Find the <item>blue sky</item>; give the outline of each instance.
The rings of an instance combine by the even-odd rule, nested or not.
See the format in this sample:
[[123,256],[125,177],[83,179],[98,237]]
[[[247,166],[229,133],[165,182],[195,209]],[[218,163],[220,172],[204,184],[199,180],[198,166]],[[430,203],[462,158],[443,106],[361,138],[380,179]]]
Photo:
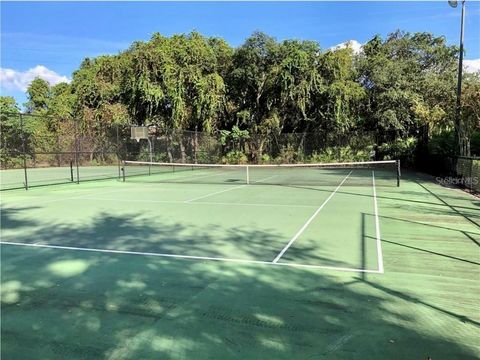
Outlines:
[[[317,40],[324,49],[349,40],[355,40],[363,44],[377,34],[384,36],[398,29],[412,32],[426,31],[445,36],[449,44],[458,44],[460,9],[451,9],[445,1],[424,2],[168,2],[0,2],[1,18],[1,94],[15,97],[20,105],[25,102],[24,88],[34,76],[39,75],[52,82],[68,79],[84,58],[116,53],[127,48],[135,40],[148,40],[155,31],[167,36],[177,33],[186,33],[196,30],[207,36],[219,36],[234,46],[238,46],[255,30],[264,31],[280,40],[290,38]],[[467,4],[466,33],[465,37],[466,59],[480,59],[480,2],[469,0]]]

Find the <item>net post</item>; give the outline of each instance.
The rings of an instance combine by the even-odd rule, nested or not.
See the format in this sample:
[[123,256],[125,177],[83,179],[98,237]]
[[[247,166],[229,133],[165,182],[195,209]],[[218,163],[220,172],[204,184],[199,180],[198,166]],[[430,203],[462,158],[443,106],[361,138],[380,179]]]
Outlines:
[[125,174],[126,170],[125,172],[126,162],[124,161],[122,161],[122,168],[121,166],[122,178],[123,182],[127,181],[126,180],[126,176]]
[[249,170],[249,166],[247,164],[246,167],[246,183],[247,185],[250,184]]
[[70,178],[72,183],[74,181],[73,166],[73,162],[74,161],[70,160]]
[[401,186],[400,185],[401,169],[400,164],[400,160],[396,160],[396,165],[397,181],[397,187]]

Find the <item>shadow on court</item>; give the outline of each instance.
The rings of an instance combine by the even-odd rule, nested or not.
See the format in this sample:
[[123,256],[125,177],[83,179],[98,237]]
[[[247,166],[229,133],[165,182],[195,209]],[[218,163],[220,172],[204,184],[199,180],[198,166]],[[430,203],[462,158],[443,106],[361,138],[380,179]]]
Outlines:
[[[474,350],[436,327],[448,322],[449,330],[460,329],[474,337],[477,323],[447,309],[434,297],[427,302],[405,292],[391,279],[377,275],[364,276],[359,282],[356,274],[266,266],[116,254],[22,247],[2,245],[2,357],[6,359],[85,359],[293,359],[424,359],[430,356],[434,359],[475,359]],[[130,248],[134,236],[137,250],[150,251],[159,231],[164,231],[162,248],[174,252],[186,245],[203,249],[201,242],[181,238],[183,226],[175,225],[162,229],[155,228],[138,218],[103,214],[88,226],[63,228],[43,226],[27,241],[55,243],[74,246]],[[231,229],[235,248],[242,254],[255,254],[259,247],[274,241],[276,233]],[[35,225],[18,219],[16,212],[2,212],[2,225],[20,229]],[[211,249],[219,245],[215,239],[206,237],[208,230],[201,236]]]

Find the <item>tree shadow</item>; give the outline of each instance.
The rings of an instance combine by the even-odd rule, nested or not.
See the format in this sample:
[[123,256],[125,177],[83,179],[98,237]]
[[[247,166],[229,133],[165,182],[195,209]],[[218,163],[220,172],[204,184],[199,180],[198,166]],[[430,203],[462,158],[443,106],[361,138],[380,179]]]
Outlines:
[[25,219],[18,216],[24,212],[39,208],[37,207],[29,206],[27,207],[8,208],[2,207],[0,209],[0,219],[1,229],[17,229],[23,227],[28,227],[37,225],[37,222],[31,219]]
[[[475,350],[466,344],[428,328],[429,323],[422,311],[412,312],[412,306],[427,306],[453,329],[468,325],[478,325],[466,317],[377,283],[382,277],[357,280],[356,274],[349,274],[263,265],[216,262],[143,256],[2,245],[2,357],[7,358],[78,359],[82,358],[111,359],[155,358],[170,359],[346,359],[425,358],[430,355],[433,359],[476,358]],[[178,251],[187,247],[193,253],[208,250],[220,255],[226,239],[215,239],[212,224],[202,229],[191,229],[192,224],[173,224],[159,228],[137,214],[118,216],[103,214],[89,224],[60,226],[56,224],[40,227],[28,242],[59,243],[63,245],[90,246],[97,244],[104,248],[152,250],[160,235],[162,251]],[[270,243],[274,249],[278,235],[272,230],[260,231],[232,228],[229,235],[238,256],[257,256]],[[10,220],[9,226],[21,228],[26,225]]]
[[[473,261],[450,255],[438,252],[425,249],[419,247],[402,244],[398,242],[386,240],[385,238],[382,238],[381,241],[387,243],[406,248],[434,255],[439,256],[450,259],[467,263],[475,265],[480,265],[480,262]],[[369,237],[372,239],[374,238]]]
[[[476,222],[476,221],[472,219],[473,215],[470,216],[463,212],[458,211],[455,206],[453,206],[446,202],[443,198],[439,196],[422,184],[420,182],[416,181],[416,183],[426,191],[437,199],[444,204],[449,208],[456,214],[462,217],[477,227],[480,228],[480,224]],[[477,214],[477,216],[480,216],[480,210]],[[480,246],[480,244],[476,244]]]
[[[468,206],[456,205],[451,205],[443,203],[434,202],[422,200],[415,200],[410,197],[416,197],[421,198],[425,196],[425,192],[413,191],[408,191],[403,189],[398,192],[402,197],[396,196],[389,196],[381,195],[377,194],[377,199],[382,200],[392,200],[401,203],[408,203],[413,205],[418,204],[431,205],[437,207],[442,207],[446,206],[450,208],[452,206],[457,209],[468,210],[480,211],[480,208],[473,208]],[[327,193],[331,193],[334,189],[325,189],[318,187],[314,187],[303,185],[282,185],[280,186],[291,188],[301,189],[314,191]],[[339,190],[335,193],[340,194],[348,195],[356,197],[364,197],[373,198],[373,194],[367,194],[351,191]],[[472,204],[480,207],[480,201],[472,201]]]

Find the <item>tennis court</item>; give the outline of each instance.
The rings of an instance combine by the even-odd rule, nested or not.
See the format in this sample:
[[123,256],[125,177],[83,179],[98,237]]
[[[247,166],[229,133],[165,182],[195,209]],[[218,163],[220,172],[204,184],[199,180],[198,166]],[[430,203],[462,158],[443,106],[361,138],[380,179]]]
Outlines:
[[480,252],[480,203],[478,198],[457,190],[440,187],[429,178],[412,173],[404,174],[399,188],[395,163],[330,167],[300,166],[171,166],[126,161],[119,179],[117,166],[103,173],[117,172],[115,179],[2,192],[2,326],[4,355],[9,358],[165,358],[172,359],[195,358],[316,359],[455,358],[477,358],[480,315],[478,308]]

